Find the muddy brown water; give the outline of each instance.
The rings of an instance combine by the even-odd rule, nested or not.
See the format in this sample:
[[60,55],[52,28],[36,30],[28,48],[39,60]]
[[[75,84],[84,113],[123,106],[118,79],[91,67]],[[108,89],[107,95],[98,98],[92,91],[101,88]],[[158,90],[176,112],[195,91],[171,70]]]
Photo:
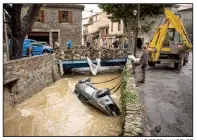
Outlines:
[[[62,79],[29,98],[14,108],[4,106],[4,136],[118,136],[121,132],[121,116],[116,116],[110,117],[105,115],[91,106],[83,103],[79,100],[74,92],[74,87],[78,80],[88,76],[86,75],[79,75],[67,75]],[[94,76],[90,76],[92,82],[100,82],[108,80],[118,76],[120,73],[117,72],[113,73],[109,73],[101,74]],[[121,79],[121,77],[113,81],[95,86],[100,89],[105,88],[111,88],[118,83]],[[117,92],[112,95],[112,97],[120,109],[120,88]]]

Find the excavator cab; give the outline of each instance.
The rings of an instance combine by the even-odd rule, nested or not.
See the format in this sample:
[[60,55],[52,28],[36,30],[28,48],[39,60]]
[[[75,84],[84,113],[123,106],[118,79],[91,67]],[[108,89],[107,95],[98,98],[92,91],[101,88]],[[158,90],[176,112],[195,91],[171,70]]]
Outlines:
[[178,45],[176,44],[181,44],[179,43],[183,44],[183,42],[179,34],[176,30],[176,29],[171,26],[168,28],[167,34],[163,43],[163,47],[161,48],[161,52],[159,53],[170,53],[175,54],[180,53],[178,52],[182,50],[176,46]]

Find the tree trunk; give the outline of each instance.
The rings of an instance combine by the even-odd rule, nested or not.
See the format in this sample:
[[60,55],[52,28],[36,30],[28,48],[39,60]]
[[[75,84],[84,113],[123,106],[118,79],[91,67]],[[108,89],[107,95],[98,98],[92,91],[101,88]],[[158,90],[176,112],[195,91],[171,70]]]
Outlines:
[[133,50],[133,37],[130,32],[131,32],[131,30],[130,26],[127,26],[131,24],[128,22],[126,17],[124,17],[123,20],[125,26],[123,27],[125,27],[124,30],[124,31],[128,38],[128,47],[129,45],[128,50],[127,54],[129,54],[127,55],[132,54]]
[[10,44],[10,60],[18,59],[22,57],[23,48],[23,44],[25,36],[26,35],[22,35],[22,36],[19,37],[21,38],[12,36]]
[[10,49],[10,60],[11,60],[15,59],[20,58],[22,57],[22,53],[21,48],[24,46],[21,46],[22,42],[21,39],[23,38],[22,35],[23,37],[21,30],[21,12],[22,4],[13,4],[11,16],[11,25],[12,35],[10,43],[11,46],[10,47],[11,51]]
[[11,18],[11,25],[12,35],[10,45],[10,60],[17,59],[21,58],[22,57],[23,47],[23,43],[27,32],[30,32],[34,23],[37,18],[37,17],[39,14],[40,9],[42,5],[43,4],[32,4],[29,9],[26,15],[21,19],[21,14],[22,4],[13,4]]

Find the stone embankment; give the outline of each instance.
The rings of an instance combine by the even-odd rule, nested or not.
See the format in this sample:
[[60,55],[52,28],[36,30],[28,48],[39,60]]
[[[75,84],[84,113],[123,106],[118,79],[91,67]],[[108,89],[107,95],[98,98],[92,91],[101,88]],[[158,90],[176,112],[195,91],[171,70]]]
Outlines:
[[138,94],[136,89],[135,80],[131,73],[131,70],[130,70],[127,65],[124,69],[123,74],[123,79],[121,89],[121,102],[124,121],[123,124],[123,136],[143,136],[143,111],[142,106],[140,102]]
[[8,61],[4,63],[4,102],[8,101],[8,102],[12,107],[17,103],[19,103],[25,100],[25,99],[38,92],[45,88],[45,87],[50,85],[60,78],[58,67],[54,60],[52,55],[48,53],[48,55],[29,57],[16,60]]

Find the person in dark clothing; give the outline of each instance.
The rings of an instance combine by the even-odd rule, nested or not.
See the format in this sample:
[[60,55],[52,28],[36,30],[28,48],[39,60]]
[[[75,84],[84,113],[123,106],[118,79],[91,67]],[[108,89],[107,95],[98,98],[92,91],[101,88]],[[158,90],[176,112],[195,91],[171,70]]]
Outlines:
[[117,37],[116,40],[112,43],[114,47],[114,48],[118,48],[119,44],[119,41]]
[[124,43],[124,44],[123,48],[126,49],[128,49],[128,40],[126,39]]
[[91,47],[90,46],[90,42],[89,39],[86,43],[87,48]]
[[135,75],[135,69],[136,67],[141,65],[141,77],[142,79],[136,82],[139,83],[144,83],[145,81],[145,70],[147,66],[148,62],[148,54],[146,46],[142,46],[144,47],[142,48],[143,54],[141,56],[139,61],[138,62],[134,62],[133,65],[133,72]]

